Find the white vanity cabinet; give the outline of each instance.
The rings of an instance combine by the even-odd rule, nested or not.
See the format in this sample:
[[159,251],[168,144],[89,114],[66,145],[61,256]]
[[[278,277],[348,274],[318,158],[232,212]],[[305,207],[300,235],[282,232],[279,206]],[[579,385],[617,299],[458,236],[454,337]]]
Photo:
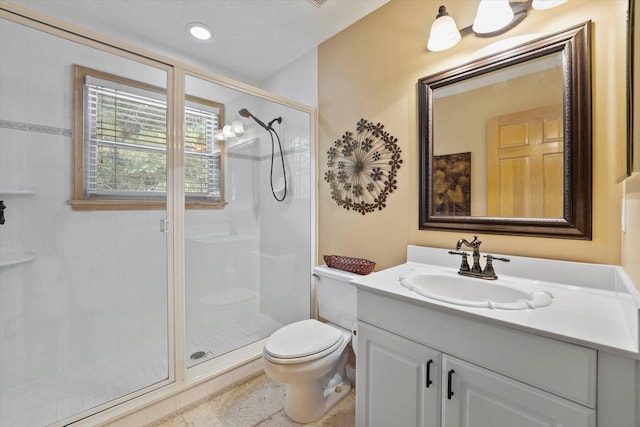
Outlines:
[[461,426],[501,427],[554,426],[593,427],[597,424],[594,410],[465,361],[438,351],[398,335],[361,322],[358,329],[359,353],[357,370],[358,386],[356,412],[357,425],[364,427],[387,426],[456,427]]
[[[410,272],[438,277],[458,276],[456,268],[450,268],[451,256],[446,249],[408,246],[407,262],[369,275],[355,278],[352,282],[357,286],[358,343],[356,405],[356,424],[361,427],[378,426],[515,427],[552,426],[575,427],[640,427],[640,294],[620,267],[509,256],[512,262],[502,266],[498,283],[529,292],[544,291],[554,298],[549,306],[516,310],[481,308],[426,297],[403,284],[401,279]],[[432,382],[427,388],[427,375]]]
[[[596,427],[597,350],[527,333],[394,298],[390,298],[381,293],[358,289],[358,316],[359,320],[357,369],[358,387],[356,395],[356,425],[361,426],[460,426],[499,427],[555,426]],[[426,387],[427,372],[433,383]],[[451,370],[451,389],[448,383]]]

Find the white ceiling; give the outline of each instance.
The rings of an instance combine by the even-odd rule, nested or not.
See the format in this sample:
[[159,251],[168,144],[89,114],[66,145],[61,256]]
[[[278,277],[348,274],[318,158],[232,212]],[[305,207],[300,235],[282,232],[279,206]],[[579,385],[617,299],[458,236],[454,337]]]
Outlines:
[[[316,0],[9,0],[14,4],[80,27],[183,61],[193,64],[236,79],[256,84],[314,48],[327,39],[384,4],[390,0],[325,0],[320,7],[316,5]],[[194,21],[203,23],[214,29],[215,35],[213,41],[203,42],[191,38],[184,29],[187,24]]]

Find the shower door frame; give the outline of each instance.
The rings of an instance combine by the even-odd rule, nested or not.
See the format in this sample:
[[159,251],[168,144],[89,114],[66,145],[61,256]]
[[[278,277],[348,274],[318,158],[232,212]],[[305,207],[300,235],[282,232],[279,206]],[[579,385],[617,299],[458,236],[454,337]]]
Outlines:
[[[165,226],[169,226],[166,241],[168,378],[164,380],[52,424],[52,426],[62,426],[74,423],[81,425],[106,424],[124,416],[133,414],[161,401],[176,396],[190,388],[204,383],[260,358],[265,339],[249,345],[235,351],[187,369],[186,356],[185,242],[185,199],[183,170],[184,166],[184,133],[185,81],[186,75],[200,78],[309,114],[310,128],[310,217],[311,267],[317,263],[317,112],[314,108],[241,82],[206,71],[194,66],[136,47],[0,0],[0,18],[8,20],[42,32],[163,70],[167,75],[167,144],[167,178],[166,219]],[[315,303],[312,278],[309,270],[309,284],[311,291],[309,310],[312,318],[315,314]]]

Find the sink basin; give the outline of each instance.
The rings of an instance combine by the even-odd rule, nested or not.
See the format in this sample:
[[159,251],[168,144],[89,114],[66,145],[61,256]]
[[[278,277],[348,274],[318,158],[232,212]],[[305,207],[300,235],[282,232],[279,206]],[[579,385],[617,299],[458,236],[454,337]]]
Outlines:
[[400,284],[410,290],[426,297],[452,304],[474,307],[511,310],[533,309],[550,305],[553,297],[549,292],[539,290],[529,291],[512,286],[478,279],[440,272],[420,272],[411,270],[399,276]]

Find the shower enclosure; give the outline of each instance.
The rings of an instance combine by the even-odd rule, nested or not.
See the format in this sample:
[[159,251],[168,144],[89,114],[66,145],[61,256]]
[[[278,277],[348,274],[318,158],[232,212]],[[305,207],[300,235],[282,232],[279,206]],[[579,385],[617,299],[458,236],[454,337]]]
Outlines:
[[[185,94],[216,100],[224,105],[225,123],[241,122],[243,131],[240,135],[228,135],[224,142],[224,173],[226,207],[219,210],[186,210],[185,219],[187,364],[191,366],[268,336],[283,325],[309,316],[309,277],[311,254],[310,230],[311,226],[310,209],[311,194],[310,117],[308,113],[223,86],[189,74],[185,82]],[[286,198],[280,202],[284,193],[274,199],[270,184],[272,177],[275,183],[284,179],[281,162],[275,162],[272,170],[271,156],[279,158],[279,144],[272,145],[268,132],[254,121],[238,114],[245,107],[266,120],[282,116],[282,121],[273,125],[282,139],[288,188]]]
[[[0,226],[0,426],[64,425],[197,375],[215,372],[219,357],[233,358],[249,345],[256,346],[281,325],[309,317],[312,249],[312,114],[309,108],[185,66],[144,58],[2,12],[0,27],[0,191],[6,222]],[[86,118],[93,105],[86,94],[93,78],[78,82],[75,64],[96,73],[100,86],[113,75],[116,82],[105,90],[150,99],[162,142],[147,143],[149,119],[128,111],[129,127],[114,132],[126,135],[125,142],[94,136]],[[254,121],[237,113],[244,107],[266,121],[282,116],[274,125],[281,138],[288,191],[282,203],[274,199],[269,185],[272,149],[268,133]],[[144,188],[113,190],[124,175],[139,179]],[[222,138],[216,130],[233,121],[242,123],[244,131]],[[76,143],[90,137],[99,142],[93,151]],[[198,108],[201,104],[210,121],[197,122]],[[276,182],[285,177],[277,161],[273,171]],[[107,167],[114,180],[103,180]],[[135,168],[127,161],[136,156]]]

